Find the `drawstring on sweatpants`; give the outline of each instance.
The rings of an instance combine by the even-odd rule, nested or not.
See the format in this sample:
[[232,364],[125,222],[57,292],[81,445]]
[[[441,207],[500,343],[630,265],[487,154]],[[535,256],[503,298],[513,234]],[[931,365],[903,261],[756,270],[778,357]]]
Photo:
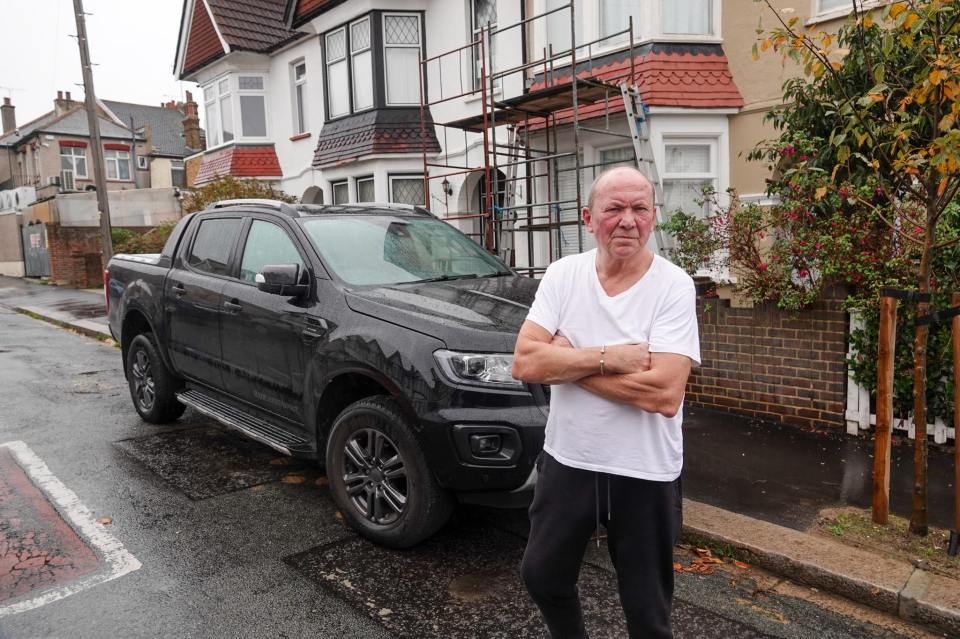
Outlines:
[[[596,539],[597,547],[600,548],[600,525],[599,482],[600,473],[594,473],[595,480],[596,518]],[[610,476],[606,474],[607,486],[607,526],[612,518],[611,488],[610,485]]]

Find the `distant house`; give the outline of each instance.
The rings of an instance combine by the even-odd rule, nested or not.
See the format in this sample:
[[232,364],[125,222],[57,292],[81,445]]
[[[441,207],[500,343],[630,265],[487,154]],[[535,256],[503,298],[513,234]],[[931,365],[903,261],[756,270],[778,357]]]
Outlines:
[[[186,104],[170,103],[156,107],[111,101],[99,101],[99,122],[108,191],[180,185],[184,184],[183,158],[203,149],[195,102],[189,96]],[[89,147],[90,139],[87,115],[82,102],[73,100],[69,92],[58,92],[53,110],[21,126],[17,126],[13,106],[7,97],[3,104],[3,132],[0,137],[0,191],[25,187],[34,187],[38,200],[64,192],[91,190],[95,187]]]

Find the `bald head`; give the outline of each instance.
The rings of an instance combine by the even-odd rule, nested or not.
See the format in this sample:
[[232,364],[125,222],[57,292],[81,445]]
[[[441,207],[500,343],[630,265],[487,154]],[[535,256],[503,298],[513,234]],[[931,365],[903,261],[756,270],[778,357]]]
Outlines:
[[611,179],[622,175],[638,177],[649,189],[652,196],[653,190],[652,183],[641,171],[634,167],[628,166],[620,166],[608,169],[601,172],[594,181],[590,189],[586,206],[592,210],[594,206],[596,198],[611,181]]

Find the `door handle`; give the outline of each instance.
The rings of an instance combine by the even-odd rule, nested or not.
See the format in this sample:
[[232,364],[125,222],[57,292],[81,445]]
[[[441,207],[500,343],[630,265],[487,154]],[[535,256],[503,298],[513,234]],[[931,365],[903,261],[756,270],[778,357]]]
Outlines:
[[234,300],[230,301],[225,301],[223,304],[223,309],[233,314],[239,313],[243,308],[241,304],[237,303],[239,300]]
[[172,291],[178,298],[183,296],[186,292],[186,288],[181,284],[177,283],[171,289]]

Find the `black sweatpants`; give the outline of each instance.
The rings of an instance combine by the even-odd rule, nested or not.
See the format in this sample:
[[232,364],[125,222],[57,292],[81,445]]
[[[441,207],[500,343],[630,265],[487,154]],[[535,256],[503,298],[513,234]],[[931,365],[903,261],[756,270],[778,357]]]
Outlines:
[[533,502],[529,510],[531,529],[521,568],[522,576],[529,592],[542,614],[553,639],[578,639],[587,637],[576,583],[587,544],[599,520],[606,526],[609,553],[617,575],[619,592],[631,639],[672,637],[670,617],[673,592],[673,547],[680,534],[682,522],[682,505],[680,479],[670,482],[651,481],[578,469],[561,464],[547,453],[542,453]]

